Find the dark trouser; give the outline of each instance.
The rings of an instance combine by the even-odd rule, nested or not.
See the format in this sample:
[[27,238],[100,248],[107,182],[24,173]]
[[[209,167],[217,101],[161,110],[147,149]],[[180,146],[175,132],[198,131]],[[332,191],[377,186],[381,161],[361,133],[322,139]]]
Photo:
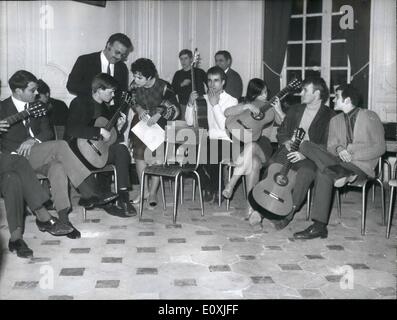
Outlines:
[[[295,185],[292,192],[292,198],[293,204],[297,211],[301,207],[306,198],[309,189],[311,185],[315,178],[316,172],[316,165],[311,159],[305,159],[292,164],[290,169],[294,170],[296,173],[296,180]],[[285,161],[288,151],[283,147],[276,152],[269,161],[272,163],[282,163]]]
[[33,210],[39,209],[45,202],[49,200],[49,196],[42,187],[27,159],[18,155],[4,154],[0,154],[0,186],[5,205],[10,234],[18,228],[23,228],[24,220],[24,200],[26,201],[29,207]]
[[347,169],[352,171],[360,177],[365,177],[366,175],[363,171],[353,164],[344,162],[339,158],[328,152],[322,147],[310,142],[303,142],[300,147],[300,152],[312,160],[316,164],[318,169],[315,182],[312,211],[312,220],[318,221],[328,225],[328,223],[331,210],[331,205],[333,193],[333,187],[334,183],[333,179],[324,173],[324,169],[329,166],[338,164]]

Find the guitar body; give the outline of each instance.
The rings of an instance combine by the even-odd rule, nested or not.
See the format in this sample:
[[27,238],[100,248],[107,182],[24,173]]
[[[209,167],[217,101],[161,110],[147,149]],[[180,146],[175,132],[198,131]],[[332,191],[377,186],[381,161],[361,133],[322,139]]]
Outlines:
[[269,123],[265,116],[262,120],[255,120],[251,115],[251,110],[246,110],[240,114],[232,116],[227,117],[225,124],[227,130],[231,133],[233,137],[244,143],[256,141],[261,137],[262,131],[265,125]]
[[199,127],[202,128],[207,129],[209,128],[207,114],[207,103],[205,99],[206,98],[200,97],[196,99],[197,115],[197,122]]
[[[109,141],[85,139],[83,138],[77,138],[76,145],[77,149],[80,154],[89,164],[91,166],[95,168],[103,168],[106,164],[108,159],[109,151],[109,147],[116,141],[117,137],[116,129],[112,128],[110,132],[111,136]],[[109,120],[104,117],[100,117],[96,119],[94,127],[104,128],[108,124]]]
[[252,191],[252,195],[256,203],[263,208],[272,213],[279,216],[285,216],[289,214],[293,206],[291,194],[295,184],[296,178],[296,172],[289,170],[286,176],[280,175],[283,165],[278,163],[273,163],[268,168],[267,173],[267,177],[255,186]]

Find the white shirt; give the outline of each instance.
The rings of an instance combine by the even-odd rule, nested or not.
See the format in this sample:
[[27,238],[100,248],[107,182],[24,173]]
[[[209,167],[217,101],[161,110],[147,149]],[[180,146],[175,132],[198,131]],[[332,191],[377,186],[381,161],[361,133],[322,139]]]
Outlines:
[[[219,104],[212,106],[209,101],[207,94],[203,95],[207,103],[207,116],[209,129],[208,132],[210,139],[219,140],[224,140],[231,141],[226,131],[225,126],[226,117],[225,117],[224,113],[226,109],[233,106],[238,104],[238,100],[224,91],[220,95]],[[185,119],[188,125],[191,126],[194,124],[194,107],[188,104],[186,110],[185,115]]]
[[[25,110],[25,105],[29,104],[27,103],[17,99],[13,96],[11,96],[12,101],[14,104],[19,114],[19,112],[21,112]],[[39,142],[41,142],[40,140],[36,139],[30,126],[29,128],[29,132],[30,136]],[[25,127],[26,125],[26,120],[23,120],[23,123]]]
[[[107,73],[107,69],[109,64],[109,62],[103,52],[103,50],[100,55],[101,63],[101,72],[103,73]],[[110,75],[114,77],[114,64],[110,64],[110,70],[111,74]]]

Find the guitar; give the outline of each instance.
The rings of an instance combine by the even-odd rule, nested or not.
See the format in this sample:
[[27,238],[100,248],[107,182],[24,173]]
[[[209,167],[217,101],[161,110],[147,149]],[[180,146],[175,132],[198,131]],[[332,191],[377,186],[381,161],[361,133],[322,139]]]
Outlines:
[[[271,213],[280,216],[287,216],[293,207],[291,192],[294,187],[296,178],[296,172],[290,170],[292,163],[287,159],[287,155],[290,151],[285,148],[281,152],[285,153],[283,164],[277,163],[271,164],[268,168],[266,178],[257,184],[252,191],[252,197],[254,201],[253,205],[254,207],[258,205]],[[304,129],[300,128],[295,131],[292,145],[291,146],[291,151],[297,151],[301,142],[306,134]]]
[[107,162],[109,154],[109,147],[117,140],[117,134],[114,126],[119,118],[119,114],[132,104],[135,104],[135,97],[129,92],[123,92],[120,99],[120,105],[110,120],[104,117],[98,117],[95,122],[94,126],[96,127],[103,128],[110,132],[111,135],[108,141],[79,138],[71,139],[70,144],[71,148],[79,158],[90,169],[94,169],[103,168]]
[[20,121],[21,121],[30,117],[37,118],[43,116],[45,116],[50,109],[50,108],[40,101],[36,101],[32,103],[31,103],[26,110],[19,112],[4,119],[1,119],[7,121],[10,126]]
[[288,83],[288,85],[267,102],[256,100],[250,103],[256,105],[260,109],[260,113],[256,116],[249,110],[245,110],[245,111],[237,115],[227,117],[225,124],[226,128],[235,138],[244,143],[248,143],[253,141],[257,141],[260,137],[263,129],[269,122],[265,117],[266,111],[272,107],[271,105],[277,97],[281,100],[291,92],[295,91],[301,87],[301,83],[298,79],[294,79]]
[[[206,129],[210,128],[209,127],[208,125],[207,112],[207,103],[204,97],[198,97],[195,102],[196,118],[196,120],[194,126],[199,127]],[[191,70],[192,91],[196,91],[194,68],[198,66],[200,59],[200,55],[197,48],[196,48],[194,52],[194,55]]]

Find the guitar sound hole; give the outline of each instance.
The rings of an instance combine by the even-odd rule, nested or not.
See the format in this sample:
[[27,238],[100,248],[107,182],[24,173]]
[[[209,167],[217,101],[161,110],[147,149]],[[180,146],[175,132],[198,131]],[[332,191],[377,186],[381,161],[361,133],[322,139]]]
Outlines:
[[262,120],[264,118],[264,114],[265,113],[261,112],[259,114],[255,116],[252,112],[251,114],[252,118],[256,120]]
[[288,183],[288,177],[279,173],[278,173],[274,176],[274,180],[278,185],[282,186],[286,186]]

